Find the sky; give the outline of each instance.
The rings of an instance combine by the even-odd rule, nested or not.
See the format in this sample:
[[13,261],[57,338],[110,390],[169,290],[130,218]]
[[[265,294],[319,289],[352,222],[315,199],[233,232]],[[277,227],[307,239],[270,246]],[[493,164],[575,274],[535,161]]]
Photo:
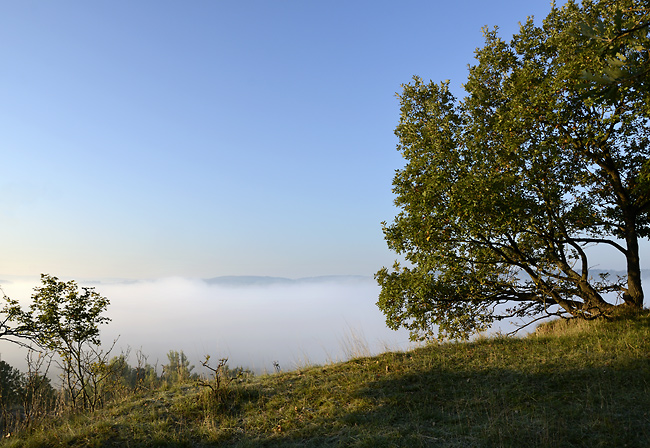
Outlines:
[[393,131],[400,117],[396,93],[416,75],[438,81],[449,79],[459,94],[475,49],[483,43],[481,27],[498,25],[507,39],[530,14],[541,20],[550,10],[550,0],[508,1],[191,1],[67,1],[47,2],[23,0],[0,3],[0,124],[2,167],[0,182],[0,275],[37,278],[42,272],[68,279],[154,279],[170,277],[205,278],[223,275],[263,275],[295,278],[324,275],[372,275],[383,266],[391,266],[395,257],[386,247],[380,223],[396,216],[391,185],[395,170],[403,166]]
[[[501,36],[508,39],[531,14],[538,22],[550,12],[551,0],[466,1],[226,1],[114,0],[50,2],[25,0],[0,3],[0,156],[0,282],[4,292],[26,304],[42,272],[95,287],[112,302],[107,313],[112,320],[101,333],[104,342],[119,338],[116,350],[141,349],[153,363],[163,364],[167,350],[183,350],[196,364],[205,355],[230,357],[233,365],[268,369],[274,360],[285,366],[342,359],[360,347],[372,352],[408,346],[408,333],[389,330],[375,304],[380,289],[371,276],[396,258],[386,247],[380,225],[396,216],[391,185],[394,172],[404,166],[393,131],[399,120],[398,91],[416,75],[426,80],[451,80],[451,90],[459,97],[477,46],[483,46],[482,26],[499,26]],[[220,276],[274,276],[292,279],[322,276],[361,276],[275,285],[231,287],[200,280]],[[1,358],[19,366],[24,354],[0,340]],[[603,256],[598,267],[620,269],[619,258]]]

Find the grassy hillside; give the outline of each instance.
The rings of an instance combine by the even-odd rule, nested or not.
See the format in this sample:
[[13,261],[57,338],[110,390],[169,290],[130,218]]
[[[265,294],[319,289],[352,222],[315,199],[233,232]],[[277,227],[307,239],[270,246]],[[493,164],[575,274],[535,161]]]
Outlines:
[[212,395],[209,388],[192,383],[131,396],[96,413],[49,423],[27,435],[12,435],[0,443],[2,447],[79,446],[107,447],[112,446],[297,446],[411,447],[426,446],[457,447],[556,447],[573,446],[596,447],[650,447],[650,316],[614,322],[562,322],[544,327],[525,339],[496,338],[467,343],[434,345],[404,353],[389,353],[380,356],[235,381],[226,388],[221,383],[219,396]]

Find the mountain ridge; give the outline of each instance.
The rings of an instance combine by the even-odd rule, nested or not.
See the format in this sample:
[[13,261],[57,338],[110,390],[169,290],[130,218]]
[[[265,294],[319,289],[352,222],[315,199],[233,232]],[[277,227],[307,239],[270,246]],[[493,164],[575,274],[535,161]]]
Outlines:
[[259,286],[282,285],[309,284],[317,283],[338,282],[350,283],[371,280],[371,276],[351,275],[328,275],[324,276],[303,277],[294,279],[284,277],[262,276],[220,276],[204,279],[204,282],[211,285],[232,286]]

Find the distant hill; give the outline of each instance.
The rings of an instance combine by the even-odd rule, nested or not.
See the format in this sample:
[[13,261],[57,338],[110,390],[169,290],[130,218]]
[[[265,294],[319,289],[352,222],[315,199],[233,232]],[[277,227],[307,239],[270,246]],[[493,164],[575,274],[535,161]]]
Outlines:
[[215,285],[234,286],[265,286],[283,284],[291,284],[295,282],[295,280],[281,277],[257,276],[220,276],[207,279],[203,279],[206,283]]
[[261,276],[222,276],[204,279],[205,282],[212,285],[233,286],[237,287],[252,286],[290,285],[301,284],[328,283],[354,283],[362,281],[369,281],[373,277],[366,276],[344,275],[334,275],[330,276],[324,276],[308,277],[293,279],[281,277]]

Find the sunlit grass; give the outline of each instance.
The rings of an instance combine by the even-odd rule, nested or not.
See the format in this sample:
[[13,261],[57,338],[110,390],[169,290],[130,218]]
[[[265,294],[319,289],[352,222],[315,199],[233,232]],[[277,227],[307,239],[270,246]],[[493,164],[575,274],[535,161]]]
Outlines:
[[647,315],[633,320],[554,323],[525,338],[487,338],[472,342],[433,345],[406,352],[386,353],[375,357],[361,356],[346,362],[321,366],[308,366],[292,371],[240,379],[229,384],[227,393],[219,404],[210,398],[209,390],[191,382],[124,398],[91,415],[50,422],[28,434],[6,437],[2,446],[237,446],[369,446],[520,447],[608,446],[650,447],[650,319]]

